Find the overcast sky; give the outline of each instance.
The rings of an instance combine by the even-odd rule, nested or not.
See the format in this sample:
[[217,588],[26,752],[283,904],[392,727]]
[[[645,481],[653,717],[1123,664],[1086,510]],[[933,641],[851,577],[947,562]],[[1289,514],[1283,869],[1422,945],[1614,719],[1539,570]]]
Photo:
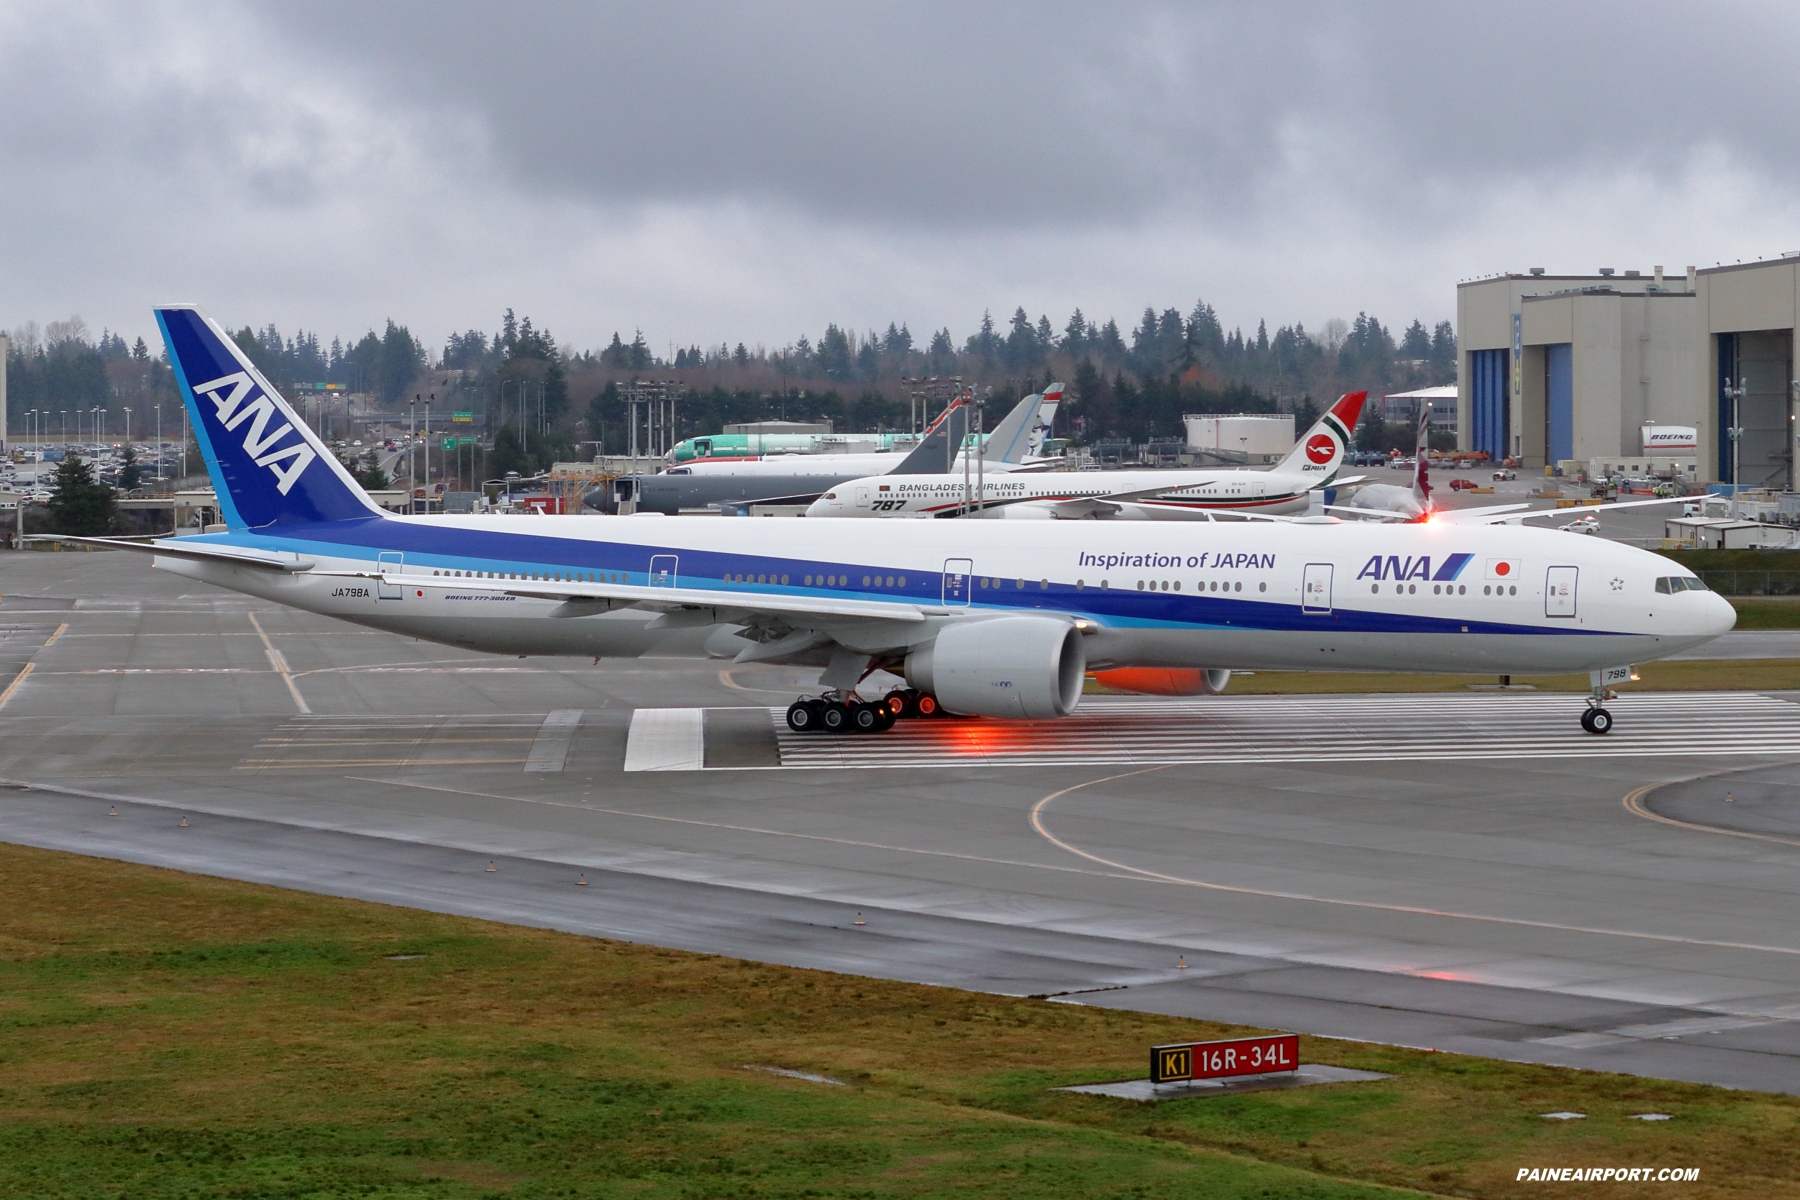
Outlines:
[[1457,280],[1504,270],[1678,269],[1800,250],[1800,124],[1793,119],[1800,8],[1790,3],[1083,4],[480,3],[0,0],[0,328],[69,316],[149,337],[154,302],[199,301],[222,320],[354,336],[392,316],[436,347],[455,328],[493,329],[509,304],[578,348],[642,327],[654,347],[743,341],[779,347],[832,321],[860,330],[893,320],[967,336],[988,307],[1002,320],[1019,304],[1061,327],[1073,307],[1130,325],[1142,308],[1214,303],[1229,327],[1372,314],[1391,324],[1452,318]]

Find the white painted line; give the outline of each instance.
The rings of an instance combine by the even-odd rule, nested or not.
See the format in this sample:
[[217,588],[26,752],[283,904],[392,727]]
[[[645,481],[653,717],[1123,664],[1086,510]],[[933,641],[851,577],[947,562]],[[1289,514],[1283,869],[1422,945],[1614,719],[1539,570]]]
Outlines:
[[1800,754],[1800,706],[1753,693],[1638,693],[1623,697],[1612,706],[1619,723],[1605,738],[1582,733],[1576,721],[1584,699],[1578,696],[1457,695],[1294,697],[1222,697],[1197,700],[1106,698],[1084,702],[1076,714],[1058,721],[914,720],[877,735],[793,734],[773,709],[782,768],[797,769],[1001,766],[1281,763],[1288,762],[1453,761],[1481,758],[1531,759]]
[[629,732],[624,767],[625,772],[701,770],[704,765],[704,743],[703,710],[698,708],[639,709],[634,712]]
[[583,709],[564,709],[551,711],[545,718],[529,752],[523,770],[528,773],[562,772],[575,731],[583,717]]

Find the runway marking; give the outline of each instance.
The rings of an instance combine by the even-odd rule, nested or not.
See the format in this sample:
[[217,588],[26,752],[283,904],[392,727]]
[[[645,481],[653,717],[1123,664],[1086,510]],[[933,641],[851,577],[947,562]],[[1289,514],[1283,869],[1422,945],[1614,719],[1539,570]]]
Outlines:
[[277,759],[260,760],[245,759],[233,769],[251,771],[276,770],[306,770],[385,767],[424,767],[458,765],[495,765],[521,763],[527,760],[521,757],[502,758],[400,759],[322,759],[299,762]]
[[[500,722],[483,717],[450,717],[426,723],[413,716],[394,719],[363,715],[352,718],[308,715],[292,718],[267,735],[233,769],[242,771],[395,768],[431,768],[437,766],[496,765],[526,762],[525,753],[507,754],[507,750],[533,741],[536,733],[525,733],[543,720]],[[495,756],[469,757],[432,757],[453,746],[451,753],[470,753],[467,748],[481,746],[506,747]],[[368,749],[373,753],[357,757],[356,749]],[[338,723],[353,718],[353,726]]]
[[705,748],[703,710],[694,708],[638,708],[632,714],[623,769],[627,772],[699,770],[704,767]]
[[35,668],[35,663],[27,663],[14,678],[4,691],[0,693],[0,709],[4,709],[25,681],[33,672]]
[[299,712],[303,714],[311,713],[311,709],[302,695],[296,682],[290,671],[284,655],[277,649],[264,631],[254,611],[246,614],[262,643],[270,663],[283,680]]
[[1772,842],[1789,845],[1800,845],[1800,838],[1738,830],[1676,819],[1649,810],[1642,802],[1650,793],[1674,783],[1689,782],[1711,777],[1737,773],[1741,768],[1733,767],[1677,780],[1666,780],[1641,787],[1625,795],[1622,799],[1623,808],[1637,816],[1668,825],[1711,834]]
[[60,624],[43,645],[46,648],[55,644],[69,628],[69,624],[66,622]]
[[1800,754],[1800,705],[1750,692],[1634,694],[1616,704],[1619,721],[1612,733],[1598,738],[1579,729],[1580,697],[1547,695],[1256,696],[1195,699],[1089,698],[1073,716],[1054,721],[968,720],[906,720],[880,735],[796,734],[787,728],[780,709],[770,709],[783,769],[1008,766],[1279,763],[1302,758],[1311,762],[1451,761],[1485,758],[1527,759]]
[[1163,770],[1177,763],[1120,773],[1072,785],[1048,794],[1035,803],[1028,814],[1031,826],[1045,839],[1070,853],[1093,862],[1157,882],[1202,890],[1313,903],[1329,906],[1463,920],[1472,922],[1651,941],[1660,943],[1738,949],[1800,957],[1800,948],[1694,938],[1619,929],[1526,919],[1369,901],[1361,901],[1204,881],[1133,866],[1080,848],[1050,832],[1043,816],[1050,803],[1073,792],[1100,784]]
[[563,771],[572,740],[583,715],[582,709],[561,709],[550,712],[545,718],[528,754],[523,770],[528,773],[554,773]]

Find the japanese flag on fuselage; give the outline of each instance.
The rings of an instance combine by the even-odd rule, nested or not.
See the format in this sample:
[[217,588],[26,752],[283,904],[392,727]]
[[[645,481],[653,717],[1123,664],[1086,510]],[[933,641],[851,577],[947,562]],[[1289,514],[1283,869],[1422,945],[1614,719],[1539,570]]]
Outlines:
[[1517,560],[1487,560],[1486,578],[1490,580],[1503,580],[1516,581],[1521,571],[1521,562]]

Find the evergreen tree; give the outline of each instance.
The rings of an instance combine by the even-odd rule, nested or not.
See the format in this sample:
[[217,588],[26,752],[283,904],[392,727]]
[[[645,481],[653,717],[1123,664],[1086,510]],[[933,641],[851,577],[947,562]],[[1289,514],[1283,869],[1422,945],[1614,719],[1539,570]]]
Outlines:
[[128,492],[141,486],[141,469],[135,449],[128,443],[121,452],[121,469],[119,475],[119,489]]
[[1060,348],[1074,358],[1079,359],[1087,352],[1089,340],[1087,323],[1080,308],[1077,306],[1066,324]]
[[1415,319],[1407,328],[1399,348],[1400,357],[1413,360],[1428,360],[1431,355],[1431,339],[1420,320]]
[[89,466],[77,454],[70,452],[58,467],[47,506],[53,531],[78,536],[97,536],[111,531],[115,517],[115,498],[112,489],[96,480]]
[[631,370],[647,370],[653,365],[653,357],[641,329],[636,331],[634,341],[626,351],[627,361],[625,365]]

